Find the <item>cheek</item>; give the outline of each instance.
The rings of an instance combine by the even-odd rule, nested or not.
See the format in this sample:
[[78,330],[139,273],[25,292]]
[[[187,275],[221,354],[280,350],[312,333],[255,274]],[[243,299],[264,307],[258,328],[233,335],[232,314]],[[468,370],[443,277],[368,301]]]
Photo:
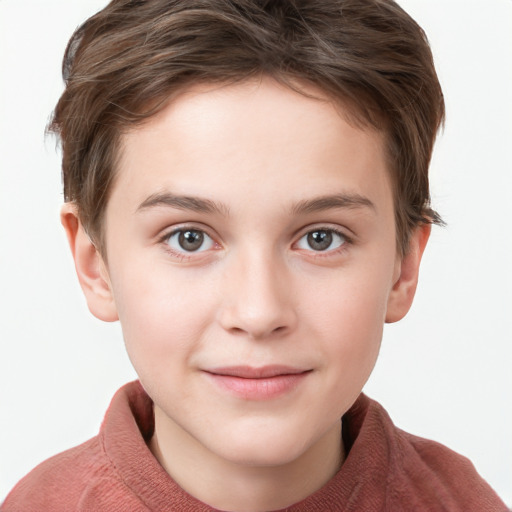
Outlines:
[[340,378],[346,383],[356,383],[356,386],[365,382],[373,368],[379,352],[389,291],[389,286],[384,269],[380,272],[365,273],[365,279],[353,275],[347,276],[340,275],[338,279],[332,280],[325,293],[316,293],[310,302],[309,313],[311,330],[316,329],[316,337],[324,343],[324,348],[339,376],[333,375],[333,379]]
[[128,354],[137,371],[143,371],[142,367],[151,365],[151,372],[157,372],[159,367],[187,357],[194,351],[209,320],[212,308],[211,297],[201,285],[202,279],[176,277],[168,266],[161,268],[155,265],[151,267],[131,265],[131,269],[142,269],[124,273],[120,268],[112,281],[114,294]]
[[304,291],[304,295],[309,297],[305,306],[308,310],[312,310],[319,321],[319,328],[334,329],[339,331],[340,335],[351,333],[357,337],[357,333],[364,337],[365,333],[369,334],[374,331],[381,332],[383,327],[389,293],[391,288],[392,266],[389,265],[385,268],[373,265],[358,265],[346,270],[342,269],[329,275],[317,287],[310,283]]

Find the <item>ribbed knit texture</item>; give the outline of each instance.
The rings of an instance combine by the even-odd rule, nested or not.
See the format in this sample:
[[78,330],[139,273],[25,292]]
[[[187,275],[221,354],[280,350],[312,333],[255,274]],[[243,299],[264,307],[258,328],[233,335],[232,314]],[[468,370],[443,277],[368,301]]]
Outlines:
[[[482,478],[467,459],[437,443],[416,437],[397,429],[379,404],[362,395],[343,418],[343,436],[348,455],[340,471],[322,488],[304,500],[286,509],[290,512],[356,512],[399,511],[506,512],[507,508]],[[53,457],[42,463],[17,484],[0,508],[1,512],[127,512],[177,512],[209,512],[215,509],[195,499],[178,486],[153,456],[146,444],[152,435],[154,426],[152,404],[139,382],[132,382],[119,390],[114,397],[102,425],[99,435],[79,446]]]

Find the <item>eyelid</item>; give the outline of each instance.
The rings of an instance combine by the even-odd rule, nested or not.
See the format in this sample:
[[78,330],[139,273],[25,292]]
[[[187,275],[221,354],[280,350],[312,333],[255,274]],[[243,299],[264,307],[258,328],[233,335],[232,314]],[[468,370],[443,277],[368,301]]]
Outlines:
[[[157,238],[158,243],[164,245],[166,251],[181,259],[192,259],[201,257],[213,250],[218,250],[224,245],[219,241],[220,237],[210,227],[198,222],[184,222],[166,227]],[[319,251],[303,249],[300,250],[311,252],[316,257],[325,257],[345,251],[349,246],[354,244],[357,238],[351,229],[344,226],[334,225],[330,223],[316,223],[302,228],[295,233],[292,248],[306,235],[315,231],[327,231],[335,233],[344,238],[344,243],[340,246],[336,248],[324,251]],[[200,231],[213,240],[213,248],[207,250],[201,251],[182,252],[173,250],[167,243],[170,237],[178,232],[189,230]]]
[[220,238],[212,229],[205,225],[197,222],[183,222],[181,223],[175,224],[167,227],[160,231],[160,234],[157,235],[157,241],[162,242],[166,240],[171,236],[177,232],[190,230],[191,231],[200,231],[204,233],[213,240],[217,244],[219,244],[218,240]]
[[296,241],[300,239],[306,234],[317,231],[328,231],[336,233],[344,237],[348,241],[353,242],[356,237],[355,233],[347,227],[334,224],[330,223],[315,223],[299,229],[296,233],[294,237]]
[[[214,239],[205,232],[200,230],[192,229],[180,229],[176,230],[170,234],[167,238],[165,242],[172,250],[179,253],[188,254],[196,254],[205,252],[210,249],[214,247],[215,243]],[[179,247],[181,235],[188,232],[200,233],[202,237],[200,247],[197,249],[189,251],[182,247]]]
[[[219,237],[213,234],[210,228],[200,223],[192,222],[186,222],[170,226],[163,230],[156,240],[158,244],[162,245],[165,251],[172,256],[182,261],[193,259],[198,259],[205,256],[212,250],[217,250],[221,247],[221,243],[218,241]],[[179,232],[183,232],[188,230],[193,231],[199,231],[203,233],[213,241],[213,247],[206,250],[198,251],[178,251],[174,249],[168,244],[168,240],[174,235]]]
[[[314,224],[301,229],[295,237],[295,241],[291,246],[301,251],[309,253],[315,258],[328,257],[345,252],[349,247],[355,243],[354,239],[355,237],[346,232],[353,233],[350,229],[341,227],[338,225],[335,226],[327,223],[328,224]],[[296,247],[299,241],[309,234],[316,231],[326,231],[334,233],[342,237],[344,241],[341,245],[335,248],[323,251],[316,251],[313,249],[305,249]]]

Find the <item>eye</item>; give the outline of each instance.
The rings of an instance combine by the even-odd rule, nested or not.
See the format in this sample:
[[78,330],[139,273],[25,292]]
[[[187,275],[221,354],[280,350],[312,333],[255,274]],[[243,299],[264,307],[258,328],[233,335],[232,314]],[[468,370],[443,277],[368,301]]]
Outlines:
[[337,231],[330,229],[319,229],[308,232],[297,241],[297,247],[301,249],[310,250],[317,252],[323,252],[337,249],[346,243],[347,241],[346,237]]
[[173,251],[180,252],[201,252],[210,249],[214,246],[214,241],[204,231],[193,229],[182,229],[173,232],[168,238],[166,242]]

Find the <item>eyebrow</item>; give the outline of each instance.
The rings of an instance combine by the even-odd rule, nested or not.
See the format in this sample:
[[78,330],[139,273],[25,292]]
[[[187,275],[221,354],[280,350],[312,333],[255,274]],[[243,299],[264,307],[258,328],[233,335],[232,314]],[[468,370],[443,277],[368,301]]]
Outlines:
[[329,195],[321,196],[311,199],[300,201],[293,206],[292,211],[293,214],[306,214],[341,208],[348,209],[356,209],[365,208],[370,209],[376,212],[376,208],[373,202],[366,197],[356,194],[335,194],[333,195]]
[[216,213],[225,216],[229,215],[229,209],[225,204],[215,202],[211,200],[198,197],[176,195],[169,192],[164,192],[160,193],[156,193],[151,195],[140,204],[137,209],[137,212],[146,210],[157,207],[165,206],[183,210],[187,210],[202,213]]
[[[202,198],[193,196],[182,196],[173,194],[169,192],[153,193],[137,207],[137,212],[147,210],[152,208],[164,206],[201,213],[215,213],[224,216],[229,216],[229,208],[225,204]],[[367,208],[376,211],[374,203],[367,198],[358,194],[336,194],[320,196],[315,198],[300,201],[293,205],[291,211],[293,215],[308,214],[338,208],[352,209]]]

